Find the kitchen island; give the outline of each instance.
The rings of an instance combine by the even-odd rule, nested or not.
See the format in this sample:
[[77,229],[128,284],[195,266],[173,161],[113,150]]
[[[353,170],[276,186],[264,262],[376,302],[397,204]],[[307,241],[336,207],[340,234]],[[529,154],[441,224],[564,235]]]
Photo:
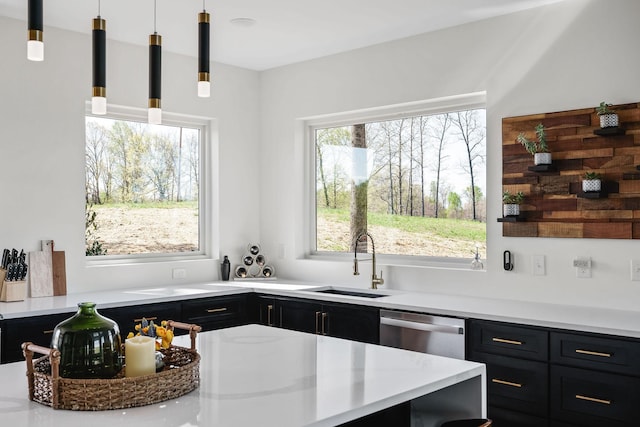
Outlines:
[[[138,408],[97,412],[57,410],[29,401],[24,361],[0,366],[0,376],[3,386],[0,390],[0,411],[3,425],[22,426],[103,426],[110,425],[163,426],[334,426],[352,422],[393,408],[410,408],[413,417],[420,420],[424,426],[439,426],[441,422],[455,418],[484,416],[486,412],[486,388],[485,367],[481,364],[327,337],[256,325],[248,325],[198,334],[196,346],[201,356],[200,371],[201,379],[199,388],[180,398]],[[188,336],[175,338],[174,344],[188,346]]]

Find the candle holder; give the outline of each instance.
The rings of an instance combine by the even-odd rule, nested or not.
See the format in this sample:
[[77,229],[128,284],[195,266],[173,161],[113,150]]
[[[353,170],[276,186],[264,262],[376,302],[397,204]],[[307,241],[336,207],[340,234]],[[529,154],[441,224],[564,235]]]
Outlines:
[[[112,379],[85,379],[65,378],[60,376],[60,351],[26,342],[22,346],[27,366],[27,378],[29,390],[29,399],[55,409],[80,410],[92,411],[101,410],[121,409],[148,405],[176,398],[198,388],[200,379],[199,372],[200,356],[195,348],[196,334],[202,330],[200,326],[169,320],[166,326],[172,330],[175,328],[188,330],[191,340],[190,348],[171,346],[159,350],[164,356],[165,366],[162,371],[154,374],[135,377],[125,377],[123,369]],[[33,358],[35,353],[45,355],[36,359]]]

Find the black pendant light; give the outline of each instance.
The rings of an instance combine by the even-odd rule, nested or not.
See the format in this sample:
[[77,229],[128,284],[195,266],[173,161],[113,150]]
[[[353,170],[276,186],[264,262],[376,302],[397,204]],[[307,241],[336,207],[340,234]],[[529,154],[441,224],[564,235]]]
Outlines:
[[106,89],[106,21],[100,17],[100,0],[98,0],[98,16],[93,19],[92,40],[92,79],[93,83],[92,96],[92,113],[98,115],[103,115],[107,112]]
[[210,51],[210,14],[206,12],[204,2],[203,0],[203,11],[198,14],[198,97],[210,97],[210,67],[209,63]]
[[149,36],[149,88],[148,111],[148,120],[149,124],[161,124],[162,120],[161,101],[161,44],[162,38],[156,31],[156,0],[154,0],[154,33]]
[[44,61],[43,26],[43,0],[28,0],[28,33],[27,54],[27,58],[32,61]]

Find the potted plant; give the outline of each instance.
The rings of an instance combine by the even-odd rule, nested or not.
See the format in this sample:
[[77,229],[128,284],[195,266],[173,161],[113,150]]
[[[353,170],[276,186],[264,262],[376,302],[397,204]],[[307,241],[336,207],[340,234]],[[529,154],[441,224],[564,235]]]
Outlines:
[[603,128],[617,127],[619,124],[619,118],[617,113],[611,108],[611,104],[607,104],[604,100],[596,109],[598,115],[600,120],[600,127]]
[[594,172],[586,172],[582,181],[582,188],[583,192],[597,192],[601,191],[601,177],[598,173]]
[[512,216],[518,216],[520,213],[520,205],[524,199],[524,193],[520,191],[512,195],[509,191],[504,191],[502,199],[503,201],[503,217]]
[[536,137],[536,141],[534,141],[527,139],[524,132],[522,132],[517,136],[517,141],[523,145],[527,152],[528,152],[534,156],[534,165],[548,165],[552,163],[552,158],[547,145],[545,130],[543,124],[539,123],[535,128]]

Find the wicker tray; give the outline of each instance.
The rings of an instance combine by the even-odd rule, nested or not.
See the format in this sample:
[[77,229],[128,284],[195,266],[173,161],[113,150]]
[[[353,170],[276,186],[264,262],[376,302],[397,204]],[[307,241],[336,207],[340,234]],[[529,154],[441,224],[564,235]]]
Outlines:
[[[168,327],[189,330],[191,341],[191,349],[175,346],[161,350],[164,354],[165,367],[161,372],[151,375],[136,377],[124,377],[124,369],[113,379],[76,379],[59,377],[60,352],[28,342],[22,344],[27,366],[27,373],[29,392],[29,399],[56,409],[91,411],[128,408],[147,405],[179,397],[197,388],[200,380],[199,373],[200,356],[195,349],[195,340],[197,333],[201,330],[200,326],[168,321]],[[46,355],[37,359],[33,359],[34,352]]]

